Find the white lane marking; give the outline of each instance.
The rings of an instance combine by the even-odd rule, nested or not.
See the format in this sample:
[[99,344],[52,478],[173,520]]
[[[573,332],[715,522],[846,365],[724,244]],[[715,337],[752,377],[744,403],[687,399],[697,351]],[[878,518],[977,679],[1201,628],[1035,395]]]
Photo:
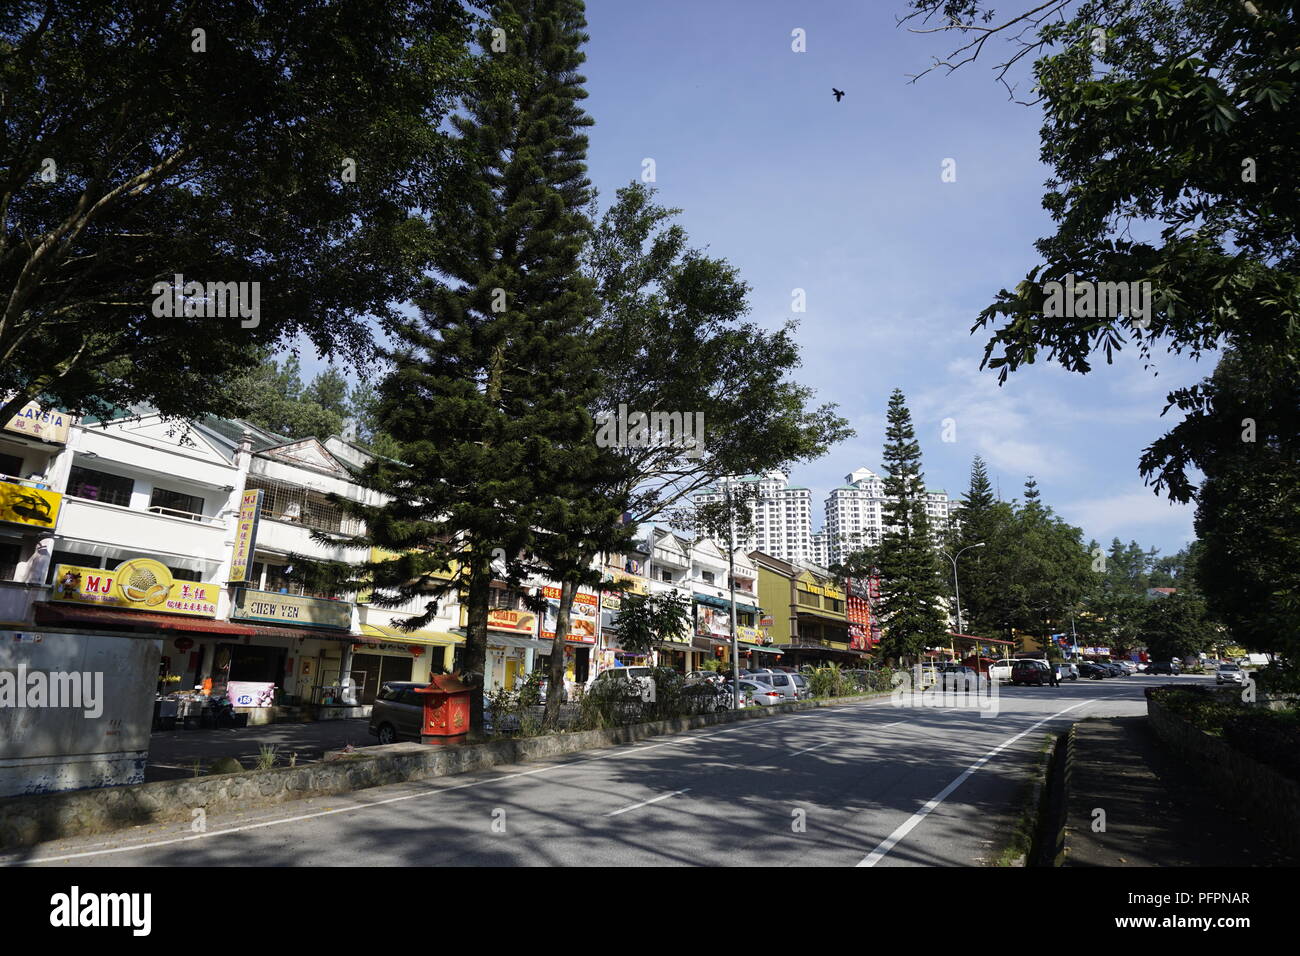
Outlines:
[[631,805],[609,813],[606,815],[612,817],[653,804],[669,798],[690,791],[689,787],[669,793],[663,794],[655,798]]
[[1000,752],[1044,724],[1076,708],[1097,702],[1097,698],[1074,704],[1048,717],[1042,719],[1025,730],[1008,739],[981,757],[897,828],[856,866],[863,867],[873,867],[880,861],[930,813],[935,809],[965,781]]
[[883,726],[883,727],[879,729],[887,729],[907,723],[907,721],[900,720]]
[[[662,747],[704,740],[745,729],[752,729],[755,725],[750,721],[743,721],[729,728],[709,734],[681,737],[643,747],[616,746],[608,752],[534,769],[448,787],[402,795],[352,806],[331,809],[203,833],[106,849],[16,861],[24,865],[81,859],[112,854],[140,851],[314,819],[341,813],[362,811],[374,807],[496,783],[566,768],[587,762],[636,753],[642,753]],[[766,720],[755,726],[772,726]],[[10,865],[1,858],[0,865]]]
[[795,756],[815,750],[830,743],[830,741],[827,741],[789,754],[788,756]]

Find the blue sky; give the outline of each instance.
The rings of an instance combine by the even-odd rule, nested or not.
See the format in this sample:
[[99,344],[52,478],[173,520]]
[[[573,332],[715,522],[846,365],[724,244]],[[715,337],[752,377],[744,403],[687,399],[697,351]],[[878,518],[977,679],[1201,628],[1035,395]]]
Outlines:
[[[990,69],[993,59],[908,82],[943,50],[941,37],[912,34],[894,23],[906,0],[657,0],[590,0],[588,59],[591,177],[604,199],[641,174],[643,158],[654,158],[660,202],[679,208],[693,243],[733,262],[752,287],[752,319],[773,326],[797,317],[805,363],[793,373],[851,421],[858,436],[794,472],[792,482],[813,488],[818,514],[826,492],[862,464],[879,472],[886,403],[893,387],[903,388],[913,412],[929,484],[958,496],[966,487],[972,455],[982,454],[1005,498],[1019,496],[1026,474],[1035,475],[1046,502],[1089,537],[1133,539],[1171,554],[1192,538],[1192,511],[1153,495],[1136,472],[1140,451],[1172,423],[1158,416],[1167,390],[1200,380],[1212,367],[1171,356],[1157,356],[1157,378],[1129,351],[1084,377],[1045,364],[1018,371],[999,389],[995,373],[979,370],[985,337],[968,330],[999,288],[1016,284],[1038,260],[1031,244],[1051,227],[1040,202],[1048,170],[1038,162],[1040,111],[1011,102]],[[792,315],[792,289],[806,290],[807,312]],[[942,421],[956,420],[956,442],[941,442]],[[806,53],[791,51],[793,29],[806,31]],[[941,182],[941,163],[956,160],[956,182]],[[831,86],[847,93],[837,104]]]

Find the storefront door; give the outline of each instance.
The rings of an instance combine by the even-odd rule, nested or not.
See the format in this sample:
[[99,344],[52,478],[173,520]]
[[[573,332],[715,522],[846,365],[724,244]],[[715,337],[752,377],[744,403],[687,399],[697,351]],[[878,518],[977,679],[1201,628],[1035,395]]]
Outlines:
[[359,700],[362,705],[372,704],[382,683],[411,681],[413,662],[409,656],[402,657],[373,654],[353,654],[352,673],[354,678],[359,680],[361,692]]

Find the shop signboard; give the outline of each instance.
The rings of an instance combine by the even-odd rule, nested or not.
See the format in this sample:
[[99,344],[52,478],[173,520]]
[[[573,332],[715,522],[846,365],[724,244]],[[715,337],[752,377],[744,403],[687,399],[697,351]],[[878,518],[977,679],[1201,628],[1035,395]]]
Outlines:
[[487,627],[493,630],[504,631],[517,634],[533,635],[536,630],[537,616],[533,611],[509,609],[491,609],[488,614]]
[[43,408],[35,402],[29,402],[4,424],[3,430],[58,444],[66,444],[69,430],[74,418],[65,412]]
[[269,707],[274,705],[276,690],[276,683],[270,682],[230,681],[227,685],[227,697],[232,707]]
[[229,582],[233,584],[248,582],[255,552],[256,538],[263,493],[263,489],[252,489],[244,492],[241,498],[234,550]]
[[234,589],[234,596],[231,618],[344,630],[351,630],[352,603],[243,588]]
[[730,611],[701,604],[696,604],[696,628],[695,633],[700,636],[730,638]]
[[52,531],[57,523],[62,497],[59,493],[36,487],[34,482],[25,483],[0,481],[0,521],[46,529]]
[[123,562],[112,570],[63,565],[58,565],[55,570],[51,601],[212,618],[217,614],[221,584],[176,581],[167,567],[154,559],[137,558]]
[[[585,644],[596,644],[598,604],[596,594],[580,591],[574,597],[570,614],[569,631],[566,637],[568,641]],[[544,640],[554,640],[557,623],[561,592],[560,588],[547,586],[541,589],[542,595],[546,601],[546,608],[542,620],[540,637]]]

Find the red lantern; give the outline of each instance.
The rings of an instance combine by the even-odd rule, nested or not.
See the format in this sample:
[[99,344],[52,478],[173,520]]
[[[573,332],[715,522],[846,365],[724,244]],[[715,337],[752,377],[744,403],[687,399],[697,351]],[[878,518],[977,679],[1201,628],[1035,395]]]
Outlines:
[[174,645],[178,650],[183,652],[189,649],[194,645],[194,641],[188,637],[181,637],[174,640]]
[[420,646],[411,646],[409,650],[413,657],[418,658],[422,656],[424,652],[424,648]]

